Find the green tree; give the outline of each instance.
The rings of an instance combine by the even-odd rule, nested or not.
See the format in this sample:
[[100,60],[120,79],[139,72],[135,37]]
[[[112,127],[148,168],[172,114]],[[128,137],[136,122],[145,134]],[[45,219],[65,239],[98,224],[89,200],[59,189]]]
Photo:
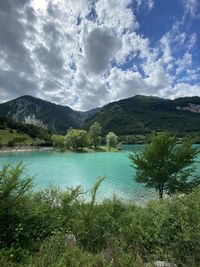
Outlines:
[[170,136],[168,133],[163,133],[161,134],[152,136],[150,144],[147,144],[142,152],[134,153],[130,154],[129,157],[133,164],[136,169],[136,174],[135,179],[137,182],[145,184],[146,187],[151,188],[155,188],[158,192],[161,199],[163,198],[163,194],[165,193],[170,195],[176,192],[182,192],[186,193],[190,192],[192,188],[200,182],[199,177],[195,176],[194,173],[195,169],[194,165],[196,156],[199,152],[196,148],[192,147],[192,143],[187,140],[181,145],[177,145],[175,137]]
[[112,147],[116,147],[118,142],[118,137],[115,133],[111,132],[109,132],[106,136],[106,141],[108,148],[109,146],[109,152],[111,148]]
[[94,122],[90,127],[89,133],[92,143],[92,144],[94,147],[95,148],[100,144],[101,140],[101,126],[98,122]]
[[87,132],[88,131],[82,130],[73,129],[71,128],[68,132],[66,136],[65,137],[65,141],[67,145],[73,149],[81,149],[81,151],[84,147],[88,147],[90,144],[89,140],[89,136]]
[[7,145],[9,146],[7,147],[14,147],[16,144],[14,140],[12,138],[11,140],[9,140]]
[[52,138],[53,146],[60,149],[64,149],[65,147],[65,137],[61,135],[54,135],[56,134],[52,135]]

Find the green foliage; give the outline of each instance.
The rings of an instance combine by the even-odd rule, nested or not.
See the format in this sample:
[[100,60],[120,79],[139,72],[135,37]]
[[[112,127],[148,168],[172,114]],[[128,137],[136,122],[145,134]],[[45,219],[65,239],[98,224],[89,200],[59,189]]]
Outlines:
[[187,193],[192,190],[193,186],[197,185],[200,181],[199,177],[193,176],[191,175],[194,173],[195,169],[194,165],[196,156],[199,152],[196,148],[192,147],[192,143],[190,141],[186,141],[181,145],[176,145],[176,141],[174,137],[170,136],[167,132],[162,134],[152,136],[151,143],[146,145],[143,152],[134,153],[129,155],[129,157],[137,171],[136,174],[135,180],[140,183],[144,183],[147,187],[151,188],[155,188],[159,193],[160,198],[163,198],[163,194],[164,192],[170,195],[176,192],[180,192]]
[[[89,267],[109,267],[113,266],[120,267],[145,266],[145,263],[157,260],[165,260],[176,264],[181,267],[194,267],[199,266],[200,258],[200,186],[196,187],[191,193],[184,196],[177,196],[161,201],[153,201],[142,207],[129,203],[123,203],[115,197],[101,202],[96,202],[96,197],[100,185],[104,178],[99,178],[90,193],[91,201],[80,187],[61,191],[55,188],[50,188],[42,192],[34,192],[30,191],[32,179],[24,174],[24,168],[21,163],[16,166],[6,165],[0,170],[0,266],[5,267],[74,267],[78,266]],[[70,245],[66,240],[68,234],[75,235],[76,243]]]
[[117,145],[118,141],[118,137],[115,133],[111,132],[109,132],[106,136],[106,141],[108,148],[109,146],[109,152],[112,146],[113,147],[115,148]]
[[16,137],[13,139],[15,143],[19,144],[24,143],[27,141],[27,137],[25,136],[19,136],[21,137]]
[[32,178],[28,176],[25,176],[22,178],[24,172],[24,168],[20,162],[16,167],[9,165],[5,165],[0,172],[0,230],[1,228],[0,235],[0,247],[5,246],[11,246],[15,242],[20,242],[20,239],[23,234],[22,232],[23,228],[23,222],[24,220],[23,215],[26,216],[26,211],[24,210],[26,202],[26,196],[30,189],[32,184]]
[[101,140],[101,127],[99,123],[98,122],[94,122],[90,127],[89,133],[92,143],[92,144],[95,148],[100,144]]
[[10,139],[12,140],[9,140],[7,145],[9,146],[7,147],[14,147],[15,146],[15,142],[14,139]]
[[18,142],[18,140],[27,145],[31,145],[33,143],[33,139],[28,135],[23,133],[18,134],[16,130],[7,129],[1,130],[0,128],[0,136],[2,144],[6,146],[10,140],[14,140],[15,142],[19,144],[20,144],[20,142],[19,143]]
[[52,138],[53,146],[60,149],[65,149],[65,137],[61,135],[54,135],[56,134],[52,135]]
[[71,128],[68,132],[65,138],[65,139],[67,146],[68,148],[68,146],[73,149],[76,150],[81,150],[85,147],[88,147],[90,145],[89,134],[84,130],[73,129]]
[[113,131],[118,135],[145,135],[150,133],[153,131],[159,132],[170,131],[174,134],[180,134],[186,135],[189,133],[193,133],[200,132],[200,114],[183,109],[185,108],[189,108],[191,103],[192,104],[200,105],[200,97],[187,97],[180,99],[171,100],[148,96],[140,96],[138,95],[133,97],[113,102],[103,107],[95,114],[86,120],[84,124],[84,128],[88,128],[96,121],[100,123],[102,127],[102,131],[105,135],[106,132]]
[[[48,130],[29,124],[18,123],[12,120],[5,117],[0,117],[0,127],[1,125],[5,126],[4,129],[9,128],[15,130],[19,133],[16,137],[19,138],[21,133],[27,134],[29,137],[34,138],[38,138],[47,142],[50,142],[51,140],[51,136]],[[1,126],[0,128],[1,130]]]

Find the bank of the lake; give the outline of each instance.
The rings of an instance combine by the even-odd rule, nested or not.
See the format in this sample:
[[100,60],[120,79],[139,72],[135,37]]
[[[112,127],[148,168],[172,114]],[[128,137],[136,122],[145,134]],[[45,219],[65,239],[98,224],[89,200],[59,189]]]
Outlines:
[[13,147],[3,147],[0,149],[0,153],[9,153],[24,152],[38,151],[42,151],[53,150],[53,148],[51,147],[46,147],[30,146],[15,146]]
[[109,149],[107,146],[99,146],[95,148],[93,147],[85,147],[81,149],[73,149],[63,148],[59,148],[53,147],[54,151],[59,152],[66,152],[83,153],[87,153],[104,152],[117,152],[123,149],[121,148],[123,147],[117,148],[119,147],[113,148],[113,147]]

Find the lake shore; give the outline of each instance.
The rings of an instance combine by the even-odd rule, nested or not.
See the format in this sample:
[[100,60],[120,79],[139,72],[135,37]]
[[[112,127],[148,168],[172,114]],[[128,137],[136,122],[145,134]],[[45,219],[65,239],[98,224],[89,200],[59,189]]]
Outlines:
[[53,150],[53,148],[51,147],[46,147],[30,146],[25,146],[19,147],[21,146],[17,146],[15,147],[4,147],[0,149],[0,153],[5,153],[20,152],[38,151]]
[[82,150],[64,149],[58,149],[54,147],[47,147],[29,146],[16,146],[12,147],[4,147],[0,148],[0,153],[25,152],[38,151],[53,150],[59,152],[65,152],[84,153],[101,152],[117,152],[121,150],[121,149],[116,148],[112,148],[109,150],[110,149],[106,146],[102,146],[95,148],[85,148]]
[[121,148],[110,148],[110,151],[109,148],[106,146],[100,146],[96,148],[94,148],[90,147],[81,149],[61,149],[54,147],[53,149],[58,152],[67,152],[71,153],[69,152],[78,153],[85,153],[102,152],[117,152],[123,149]]

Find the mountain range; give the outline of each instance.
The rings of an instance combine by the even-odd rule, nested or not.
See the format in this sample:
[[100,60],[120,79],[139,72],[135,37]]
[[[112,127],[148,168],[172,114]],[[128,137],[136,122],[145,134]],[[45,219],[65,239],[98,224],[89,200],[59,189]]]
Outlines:
[[200,97],[188,97],[178,98],[174,100],[166,99],[150,96],[137,95],[130,98],[112,102],[100,108],[98,108],[84,112],[74,110],[69,107],[59,105],[29,96],[22,96],[16,99],[0,104],[0,116],[9,118],[17,122],[36,125],[58,133],[65,133],[69,127],[78,128],[89,129],[90,125],[96,121],[101,124],[103,133],[110,131],[113,131],[119,135],[132,134],[139,134],[148,133],[152,131],[166,131],[166,130],[174,132],[195,132],[200,131]]

